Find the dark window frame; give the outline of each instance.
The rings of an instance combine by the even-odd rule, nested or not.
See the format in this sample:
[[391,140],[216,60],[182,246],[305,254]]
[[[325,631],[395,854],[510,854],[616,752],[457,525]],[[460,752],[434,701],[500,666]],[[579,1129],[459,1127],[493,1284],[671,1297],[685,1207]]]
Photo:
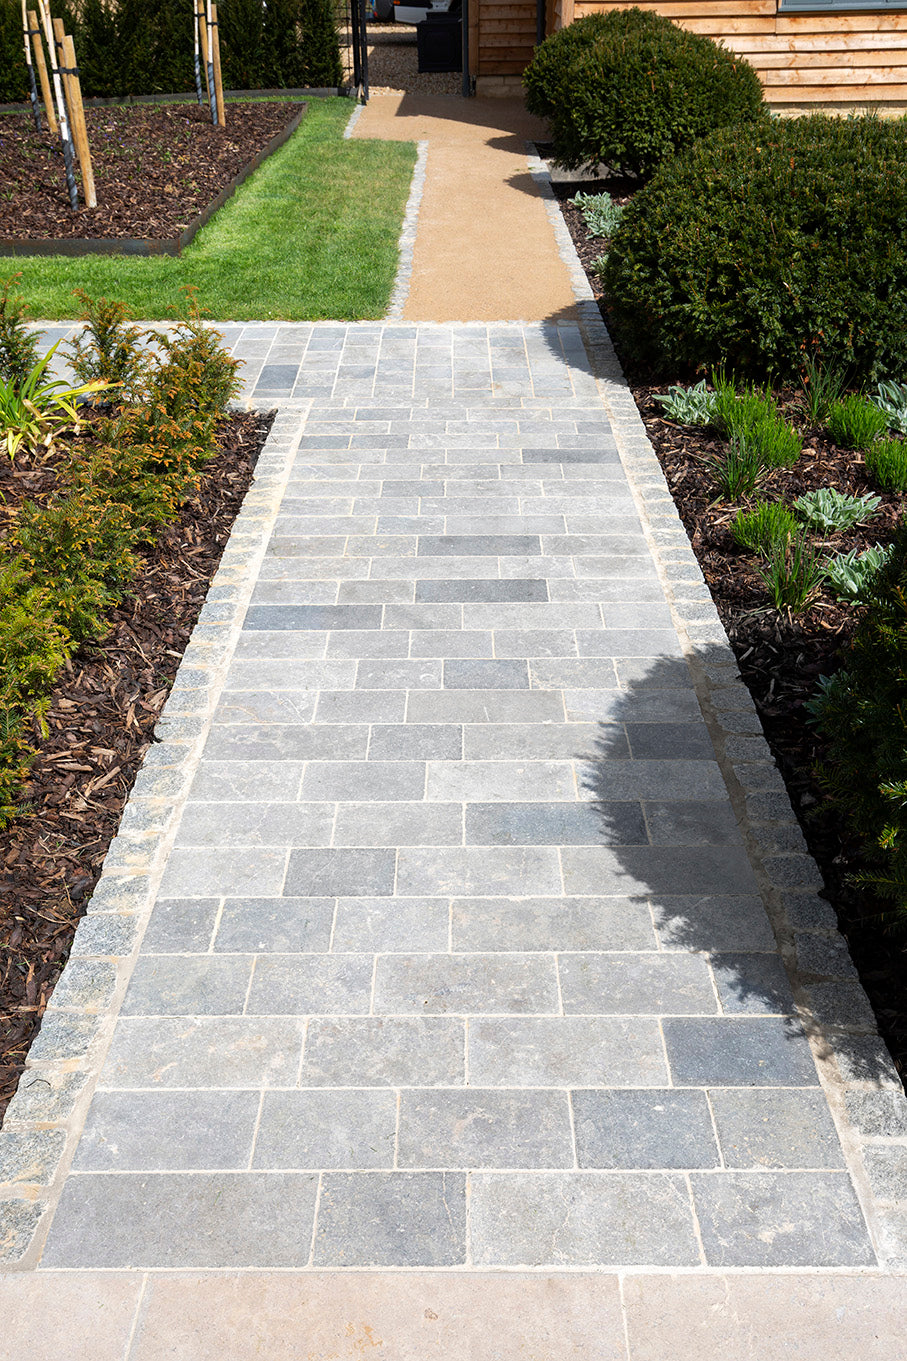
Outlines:
[[907,11],[907,0],[778,0],[777,13],[781,15],[804,13],[830,13]]

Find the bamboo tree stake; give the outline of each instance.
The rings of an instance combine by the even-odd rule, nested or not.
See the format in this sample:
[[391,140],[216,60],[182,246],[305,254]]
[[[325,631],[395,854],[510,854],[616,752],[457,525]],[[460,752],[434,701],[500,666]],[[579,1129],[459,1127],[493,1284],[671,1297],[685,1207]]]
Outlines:
[[22,0],[22,15],[25,57],[29,80],[29,88],[31,107],[37,133],[41,133],[41,120],[37,94],[37,89],[32,54],[31,36],[26,7],[26,0]]
[[199,31],[200,25],[198,0],[192,0],[193,8],[194,50],[194,74],[197,97],[198,105],[203,105],[203,98],[201,80]]
[[225,109],[220,58],[218,14],[218,9],[216,4],[211,5],[213,20],[213,48],[216,102],[217,106],[217,124],[222,128],[226,126]]
[[75,142],[83,179],[83,189],[86,208],[97,208],[97,201],[91,156],[74,43],[72,35],[64,35],[63,43],[65,60],[69,69],[70,99]]
[[57,136],[59,129],[54,107],[44,54],[43,42],[37,14],[34,10],[28,10],[27,16],[30,35],[34,39],[33,54],[38,73],[47,120],[52,135]]
[[213,125],[217,123],[217,114],[215,82],[213,60],[213,41],[214,35],[212,13],[212,0],[205,0],[206,10],[206,44],[207,48],[206,61],[207,79],[212,121]]
[[54,36],[47,0],[38,0],[40,15],[50,59],[54,93],[57,107],[67,185],[72,211],[78,211],[78,192],[74,175],[73,148],[66,105],[55,51]]

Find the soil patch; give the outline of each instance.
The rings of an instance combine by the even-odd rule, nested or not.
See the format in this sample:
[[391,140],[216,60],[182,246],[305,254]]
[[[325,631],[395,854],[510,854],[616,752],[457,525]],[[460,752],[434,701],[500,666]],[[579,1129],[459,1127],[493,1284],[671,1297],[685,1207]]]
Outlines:
[[[753,700],[807,842],[824,878],[826,898],[831,902],[884,1037],[903,1080],[907,1081],[907,949],[903,931],[895,935],[879,920],[880,903],[853,886],[852,877],[861,867],[860,846],[825,798],[814,774],[824,752],[803,703],[815,694],[818,678],[836,670],[858,623],[858,610],[840,603],[826,587],[808,609],[791,618],[773,608],[753,556],[737,548],[730,527],[738,509],[749,503],[715,504],[716,492],[702,460],[724,446],[707,432],[666,421],[653,395],[669,386],[636,369],[621,350],[619,333],[608,325],[633,394]],[[852,495],[882,495],[882,506],[869,524],[834,536],[818,547],[829,555],[888,542],[907,508],[906,497],[882,493],[867,475],[862,454],[833,445],[822,430],[808,427],[798,393],[792,390],[774,392],[788,419],[797,423],[805,451],[791,470],[777,470],[758,490],[761,497],[781,497],[789,503],[805,492],[827,486]],[[591,194],[607,190],[618,203],[625,202],[634,187],[626,181],[611,180],[575,186],[555,186],[561,209],[606,324],[610,321],[599,278],[591,270],[592,262],[604,252],[605,241],[588,236],[582,214],[567,202],[579,188]]]
[[213,126],[207,109],[193,104],[85,108],[99,207],[70,210],[61,146],[46,130],[39,135],[28,112],[5,115],[0,120],[0,238],[40,241],[59,238],[139,238],[153,240],[175,238],[221,193],[250,161],[301,111],[298,101],[229,104],[226,129]]
[[[0,1118],[15,1090],[27,1051],[71,947],[73,935],[97,881],[136,774],[153,739],[153,730],[226,544],[272,421],[272,415],[234,413],[220,426],[217,454],[206,466],[203,482],[176,522],[164,529],[157,543],[142,550],[142,566],[129,595],[112,614],[110,632],[74,655],[58,682],[47,719],[48,737],[35,736],[38,753],[24,797],[24,813],[0,834]],[[26,496],[40,500],[54,489],[53,467],[0,463],[0,501],[7,513]]]

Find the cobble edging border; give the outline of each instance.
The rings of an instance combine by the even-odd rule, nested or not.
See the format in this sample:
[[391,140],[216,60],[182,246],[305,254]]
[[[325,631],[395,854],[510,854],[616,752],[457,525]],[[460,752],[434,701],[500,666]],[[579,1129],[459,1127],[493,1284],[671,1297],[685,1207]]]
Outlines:
[[418,218],[425,185],[429,141],[420,139],[417,143],[417,157],[410,191],[405,209],[402,230],[398,241],[399,259],[397,274],[386,314],[386,320],[398,320],[402,319],[412,280],[415,242],[418,224]]
[[907,1100],[829,903],[820,896],[823,879],[808,849],[755,708],[622,369],[555,196],[547,166],[537,154],[529,154],[529,167],[554,224],[559,251],[573,279],[580,322],[618,448],[694,680],[730,795],[764,899],[880,1262],[888,1268],[907,1268]]
[[139,771],[86,913],[77,929],[71,955],[52,994],[0,1132],[0,1264],[4,1270],[27,1270],[35,1267],[80,1134],[187,797],[240,632],[241,625],[278,512],[310,403],[277,413],[155,731],[156,740]]

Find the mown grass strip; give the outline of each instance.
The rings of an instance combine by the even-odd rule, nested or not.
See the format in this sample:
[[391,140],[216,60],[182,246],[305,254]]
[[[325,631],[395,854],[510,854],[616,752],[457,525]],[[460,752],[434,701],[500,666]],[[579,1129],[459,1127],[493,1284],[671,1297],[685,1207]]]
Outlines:
[[78,287],[94,295],[124,300],[137,318],[166,320],[184,285],[195,284],[207,313],[217,320],[295,320],[379,318],[386,312],[397,267],[397,245],[417,151],[412,144],[348,139],[341,136],[354,107],[347,98],[312,98],[299,131],[244,183],[180,257],[21,257],[8,261],[9,273],[21,273],[20,289],[29,299],[33,315],[46,319],[71,318],[78,307],[72,291]]

